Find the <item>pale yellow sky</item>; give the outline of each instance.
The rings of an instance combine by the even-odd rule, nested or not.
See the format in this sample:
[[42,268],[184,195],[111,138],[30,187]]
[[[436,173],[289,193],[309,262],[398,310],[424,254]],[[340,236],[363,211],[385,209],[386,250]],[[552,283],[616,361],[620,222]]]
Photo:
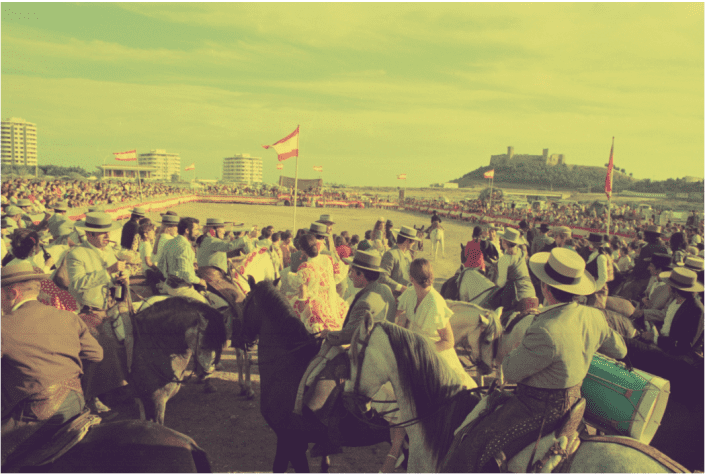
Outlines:
[[[407,173],[409,187],[458,178],[514,145],[515,153],[541,154],[543,147],[566,156],[567,163],[600,166],[608,160],[611,137],[615,136],[615,163],[638,178],[661,179],[703,175],[703,3],[234,3],[2,3],[2,118],[20,117],[37,124],[39,164],[81,165],[89,169],[113,159],[111,153],[135,148],[142,153],[159,147],[181,155],[182,168],[195,161],[198,178],[220,178],[223,158],[239,152],[264,157],[264,181],[273,183],[278,177],[275,152],[263,149],[301,125],[300,177],[315,178],[314,165],[323,166],[325,181],[357,185],[397,185],[396,174]],[[293,176],[294,160],[285,161],[285,174]]]

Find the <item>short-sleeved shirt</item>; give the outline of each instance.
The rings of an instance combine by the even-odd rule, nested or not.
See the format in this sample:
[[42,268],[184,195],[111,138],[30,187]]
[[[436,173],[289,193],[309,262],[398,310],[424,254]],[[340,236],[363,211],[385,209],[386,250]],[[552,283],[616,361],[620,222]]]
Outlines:
[[406,317],[410,323],[409,329],[418,334],[424,335],[434,342],[441,340],[437,330],[444,329],[453,313],[448,307],[443,297],[433,287],[416,309],[417,297],[415,288],[409,288],[399,297],[397,309],[405,311]]

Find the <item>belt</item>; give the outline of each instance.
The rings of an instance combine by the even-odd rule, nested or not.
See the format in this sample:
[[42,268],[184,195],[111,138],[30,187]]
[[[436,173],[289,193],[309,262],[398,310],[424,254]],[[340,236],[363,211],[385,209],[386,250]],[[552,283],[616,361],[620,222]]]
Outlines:
[[571,397],[575,397],[580,398],[581,394],[581,383],[571,387],[559,389],[554,389],[535,387],[526,385],[521,383],[517,385],[516,395],[521,396],[525,396],[539,400],[558,401]]

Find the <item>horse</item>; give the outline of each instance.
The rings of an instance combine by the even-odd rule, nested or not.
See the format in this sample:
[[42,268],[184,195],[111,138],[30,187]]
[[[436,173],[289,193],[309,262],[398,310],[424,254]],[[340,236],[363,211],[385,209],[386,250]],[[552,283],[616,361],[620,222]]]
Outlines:
[[[350,378],[345,384],[345,392],[354,405],[369,400],[385,382],[391,382],[400,408],[399,418],[403,420],[409,439],[409,449],[408,472],[438,472],[453,440],[453,434],[463,420],[465,415],[479,403],[480,398],[472,393],[463,395],[459,377],[443,364],[424,338],[400,327],[384,322],[373,323],[368,317],[357,331],[352,342],[350,363],[351,367]],[[570,472],[672,472],[673,466],[681,467],[672,461],[662,463],[638,450],[619,444],[600,441],[596,439],[580,445],[570,465]],[[529,461],[533,447],[533,443],[507,462],[509,469],[516,472],[523,472]],[[553,433],[541,439],[537,451],[538,460],[554,442]]]
[[135,315],[132,321],[134,338],[134,349],[131,368],[130,381],[139,399],[143,404],[146,418],[163,425],[166,403],[179,391],[187,365],[193,354],[200,366],[207,369],[213,366],[220,354],[227,338],[223,315],[215,309],[205,304],[182,297],[163,297],[153,297],[158,301],[148,300],[151,304]]
[[[465,303],[458,305],[449,302],[449,307],[455,311],[451,321],[457,345],[465,348],[468,353],[476,355],[474,362],[483,376],[500,367],[503,359],[512,349],[520,344],[528,328],[534,319],[532,315],[521,318],[515,313],[507,318],[502,317],[501,307],[498,311],[490,311]],[[702,381],[702,373],[697,368],[691,375],[691,383],[681,383],[678,388],[684,387],[679,393],[677,389],[671,393],[666,410],[661,419],[659,430],[649,444],[669,456],[676,456],[696,469],[702,469],[702,449],[703,441],[702,416],[693,416],[697,413],[702,414],[702,384],[696,382],[698,373]],[[686,430],[697,435],[681,436]],[[649,367],[639,367],[648,372]],[[684,426],[689,420],[693,425]],[[671,389],[676,387],[672,382]],[[667,432],[671,436],[664,436]]]
[[[243,307],[243,320],[234,322],[233,343],[243,348],[252,344],[259,338],[257,345],[261,384],[260,410],[265,420],[278,436],[273,468],[273,472],[285,472],[290,462],[297,472],[308,472],[309,467],[306,452],[309,441],[324,444],[329,440],[327,428],[308,407],[304,406],[302,415],[293,414],[298,386],[309,364],[319,351],[321,340],[310,334],[295,314],[288,302],[270,281],[256,283],[251,279],[250,284],[252,290],[246,297]],[[339,431],[347,436],[343,444],[350,446],[372,445],[389,438],[388,430],[380,436],[367,436],[360,440],[350,438],[358,431],[349,426]],[[322,472],[328,472],[328,458],[324,454],[321,465]],[[346,423],[348,418],[344,417],[342,421]]]
[[443,257],[445,257],[445,251],[444,230],[441,226],[432,227],[430,234],[431,246],[431,252],[434,260],[440,247]]
[[447,280],[443,285],[440,292],[445,299],[460,300],[458,301],[472,302],[488,309],[492,309],[493,300],[498,289],[496,284],[483,275],[478,268],[461,268],[455,275]]
[[201,449],[192,438],[167,427],[151,422],[135,420],[124,420],[91,426],[84,438],[56,459],[56,453],[60,446],[50,449],[45,448],[39,441],[31,443],[32,450],[14,454],[2,468],[6,472],[109,472],[212,472],[206,452]]
[[[279,277],[279,272],[275,264],[275,260],[272,255],[271,250],[266,247],[261,247],[243,257],[237,259],[233,259],[232,269],[230,273],[231,277],[244,287],[248,284],[248,277],[251,276],[257,281],[273,281]],[[245,292],[248,292],[250,288],[248,286]]]
[[425,225],[423,225],[419,228],[417,228],[415,224],[413,227],[416,231],[416,237],[420,239],[420,240],[416,242],[416,250],[419,252],[423,252],[424,237],[426,236],[427,229],[425,229]]

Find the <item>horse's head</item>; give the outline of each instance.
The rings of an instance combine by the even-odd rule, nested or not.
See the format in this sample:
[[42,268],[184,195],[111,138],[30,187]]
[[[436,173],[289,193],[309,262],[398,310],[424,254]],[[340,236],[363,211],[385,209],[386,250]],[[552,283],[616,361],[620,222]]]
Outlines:
[[468,333],[467,339],[467,346],[471,363],[476,366],[481,375],[487,375],[495,369],[498,349],[503,330],[500,320],[503,308],[501,306],[496,310],[487,310],[480,314],[476,327]]

